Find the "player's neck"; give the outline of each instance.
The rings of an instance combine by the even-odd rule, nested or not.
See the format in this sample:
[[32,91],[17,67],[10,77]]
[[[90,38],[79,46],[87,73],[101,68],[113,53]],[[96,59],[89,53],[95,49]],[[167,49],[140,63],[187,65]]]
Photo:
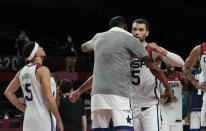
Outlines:
[[30,63],[35,64],[37,64],[38,63],[42,65],[42,60],[43,62],[42,58],[38,57],[37,57]]
[[142,44],[145,48],[148,44],[146,41],[143,41]]

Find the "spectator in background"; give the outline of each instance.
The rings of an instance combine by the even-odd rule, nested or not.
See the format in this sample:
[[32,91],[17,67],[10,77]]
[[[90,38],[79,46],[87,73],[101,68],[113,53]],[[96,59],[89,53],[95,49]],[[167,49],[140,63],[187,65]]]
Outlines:
[[20,56],[20,53],[22,49],[23,46],[29,42],[30,42],[30,40],[28,36],[27,37],[27,32],[25,30],[21,30],[19,34],[16,39],[15,47],[17,51],[17,56],[21,57]]
[[72,40],[72,36],[70,35],[68,35],[66,40],[60,47],[60,53],[64,58],[65,56],[65,61],[66,71],[73,72],[75,71],[74,64],[76,59],[77,53],[76,48],[75,50],[74,45]]
[[69,100],[70,91],[71,93],[73,90],[73,85],[71,81],[70,80],[64,79],[65,80],[61,80],[60,85],[59,83],[60,89],[63,95],[60,99],[59,104],[59,108],[60,116],[61,116],[65,131],[86,131],[87,129],[87,123],[85,111],[83,103],[79,100],[75,103],[71,103]]
[[18,36],[16,40],[19,41],[23,41],[24,44],[28,44],[26,43],[30,42],[30,39],[28,38],[27,33],[25,30],[21,30],[19,35]]

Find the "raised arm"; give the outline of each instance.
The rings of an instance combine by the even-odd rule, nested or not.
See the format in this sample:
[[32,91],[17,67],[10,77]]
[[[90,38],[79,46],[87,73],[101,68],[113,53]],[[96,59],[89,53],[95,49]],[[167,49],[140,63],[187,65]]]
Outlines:
[[163,59],[161,60],[168,64],[170,64],[177,67],[183,67],[184,65],[184,60],[178,55],[165,49],[164,48],[159,46],[155,43],[150,43],[148,46],[154,51],[160,54],[160,58]]
[[81,48],[82,52],[89,52],[91,50],[88,49],[86,44],[85,43],[81,45]]
[[82,52],[90,52],[94,50],[94,46],[93,48],[94,44],[93,40],[94,40],[96,36],[94,36],[93,39],[90,40],[81,45],[81,48]]
[[6,90],[4,93],[4,94],[13,105],[23,112],[25,111],[25,106],[20,102],[19,101],[15,94],[15,92],[19,89],[20,85],[19,77],[19,73],[17,73],[17,74],[13,80],[11,81]]

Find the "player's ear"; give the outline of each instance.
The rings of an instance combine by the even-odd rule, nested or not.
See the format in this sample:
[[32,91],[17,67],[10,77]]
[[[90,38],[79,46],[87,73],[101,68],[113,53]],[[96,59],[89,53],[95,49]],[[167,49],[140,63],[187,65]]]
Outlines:
[[40,55],[39,50],[40,49],[38,49],[35,54],[36,58],[37,57]]
[[149,30],[146,31],[146,35],[148,38],[149,34]]
[[128,25],[124,24],[124,29],[127,30],[128,30],[127,26]]

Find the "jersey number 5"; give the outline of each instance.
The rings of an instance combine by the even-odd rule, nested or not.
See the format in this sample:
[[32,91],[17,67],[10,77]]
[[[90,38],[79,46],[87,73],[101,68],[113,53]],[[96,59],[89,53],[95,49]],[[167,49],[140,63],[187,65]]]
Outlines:
[[31,85],[32,84],[28,83],[24,85],[25,89],[25,91],[27,92],[27,96],[26,94],[25,98],[27,101],[32,101],[33,99],[32,93],[31,88],[30,90]]
[[132,71],[132,75],[133,79],[132,83],[135,85],[139,85],[140,83],[140,77],[139,76],[140,70],[134,70],[136,71]]

